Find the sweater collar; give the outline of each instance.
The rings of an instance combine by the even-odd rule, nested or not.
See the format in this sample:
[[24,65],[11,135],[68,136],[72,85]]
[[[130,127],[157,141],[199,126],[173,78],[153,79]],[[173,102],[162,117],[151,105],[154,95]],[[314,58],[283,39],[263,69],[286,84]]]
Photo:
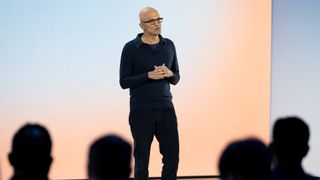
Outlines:
[[[144,44],[146,44],[142,42],[141,37],[143,34],[144,33],[139,33],[135,39],[134,42],[135,46],[138,48]],[[158,42],[164,45],[168,44],[167,43],[166,39],[164,38],[160,35],[159,34],[160,41]]]

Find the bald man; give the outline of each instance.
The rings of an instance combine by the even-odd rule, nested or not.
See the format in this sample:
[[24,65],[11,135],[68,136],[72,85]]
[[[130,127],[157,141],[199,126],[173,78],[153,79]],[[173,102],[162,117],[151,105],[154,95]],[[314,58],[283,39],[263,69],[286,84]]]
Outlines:
[[12,141],[12,148],[10,153],[8,156],[10,163],[14,170],[11,180],[48,180],[48,175],[53,158],[52,159],[51,153],[52,143],[50,135],[48,131],[44,126],[37,124],[31,124],[27,123],[18,130],[15,134]]
[[139,16],[140,20],[139,24],[144,33],[138,34],[136,38],[128,42],[124,47],[122,53],[120,67],[120,84],[123,89],[130,88],[130,109],[129,122],[134,142],[134,156],[135,160],[134,173],[135,180],[144,180],[148,179],[148,168],[151,144],[155,135],[159,143],[161,153],[163,157],[162,161],[163,165],[161,179],[166,180],[175,180],[178,167],[179,157],[179,142],[177,124],[177,119],[172,100],[172,95],[170,91],[170,84],[175,85],[179,82],[180,77],[178,63],[174,43],[169,39],[161,37],[161,27],[163,19],[157,10],[150,7],[146,7],[140,11]]

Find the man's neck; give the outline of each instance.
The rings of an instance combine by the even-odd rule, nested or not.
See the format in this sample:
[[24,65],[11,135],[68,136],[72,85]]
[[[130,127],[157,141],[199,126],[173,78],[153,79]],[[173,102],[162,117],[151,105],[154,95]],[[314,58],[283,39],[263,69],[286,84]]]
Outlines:
[[142,42],[146,43],[147,44],[155,44],[159,43],[160,40],[159,35],[151,35],[143,34],[141,37]]

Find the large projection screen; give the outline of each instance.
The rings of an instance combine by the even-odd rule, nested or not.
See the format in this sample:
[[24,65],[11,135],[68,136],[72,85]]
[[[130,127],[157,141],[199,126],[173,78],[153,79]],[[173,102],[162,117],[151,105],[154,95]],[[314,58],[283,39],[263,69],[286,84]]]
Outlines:
[[[122,90],[119,85],[119,68],[121,52],[124,44],[135,37],[140,31],[138,24],[138,13],[141,8],[148,6],[156,7],[164,19],[162,35],[169,38],[175,42],[180,66],[181,80],[178,85],[171,87],[178,119],[180,138],[180,157],[179,176],[218,175],[217,162],[222,149],[232,140],[255,135],[267,143],[269,139],[270,82],[271,20],[271,0],[211,0],[173,1],[169,0],[113,1],[81,1],[77,0],[59,1],[43,1],[3,0],[0,4],[0,117],[1,121],[0,132],[0,166],[3,178],[7,179],[13,174],[7,158],[13,135],[25,122],[36,122],[45,125],[52,135],[54,160],[50,172],[50,179],[65,179],[86,178],[87,148],[94,139],[108,133],[116,133],[133,143],[128,122],[129,106],[129,90]],[[160,176],[161,168],[161,157],[155,140],[152,147],[150,170],[150,176]]]
[[305,170],[310,173],[319,176],[320,160],[319,151],[320,153],[320,133],[319,129],[320,125],[320,116],[319,112],[320,102],[320,51],[320,25],[319,21],[320,17],[320,1],[310,0],[273,0],[272,36],[272,66],[271,111],[271,125],[273,125],[276,118],[291,115],[295,115],[304,119],[310,127],[311,135],[309,144],[310,149],[303,163]]

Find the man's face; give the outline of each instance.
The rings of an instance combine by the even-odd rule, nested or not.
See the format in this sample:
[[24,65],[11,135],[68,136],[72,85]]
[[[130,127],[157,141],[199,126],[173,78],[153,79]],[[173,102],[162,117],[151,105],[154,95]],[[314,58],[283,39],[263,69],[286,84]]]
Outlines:
[[161,32],[161,25],[162,19],[159,14],[156,10],[149,10],[145,12],[144,12],[140,18],[140,26],[143,30],[145,34],[155,35],[156,36],[160,34]]

